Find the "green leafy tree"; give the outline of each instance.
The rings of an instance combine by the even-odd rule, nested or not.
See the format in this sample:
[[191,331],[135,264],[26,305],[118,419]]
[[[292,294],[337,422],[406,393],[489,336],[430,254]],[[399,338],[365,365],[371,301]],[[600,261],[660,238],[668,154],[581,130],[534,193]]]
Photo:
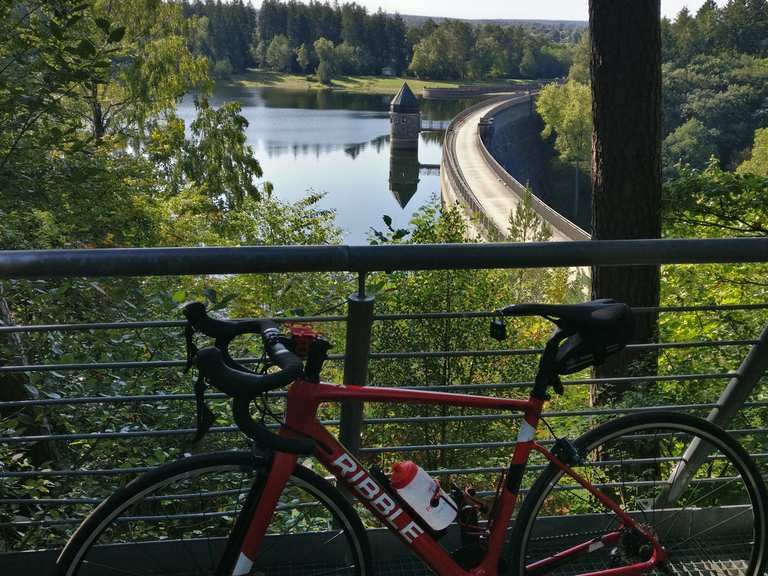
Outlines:
[[228,58],[216,61],[213,67],[212,74],[215,78],[222,79],[229,79],[232,75],[234,71],[233,67]]
[[718,135],[716,131],[708,130],[703,123],[696,119],[690,119],[665,138],[662,145],[663,169],[666,177],[674,175],[677,165],[686,165],[700,169],[706,167],[711,157],[717,157],[717,148],[715,143]]
[[334,44],[331,40],[321,37],[314,42],[313,47],[316,54],[319,60],[322,61],[332,62],[334,57]]
[[334,75],[334,69],[331,63],[325,60],[321,60],[319,64],[316,72],[318,80],[323,84],[330,85],[332,82]]
[[746,160],[738,167],[737,172],[742,173],[750,173],[766,177],[768,177],[768,127],[756,130],[750,159]]
[[317,71],[318,79],[324,84],[330,84],[336,72],[336,63],[335,58],[336,56],[334,43],[326,38],[322,37],[314,42],[313,46],[319,61]]
[[192,55],[187,45],[185,21],[179,4],[155,2],[148,3],[143,0],[128,0],[124,2],[93,1],[80,25],[94,35],[102,37],[98,42],[109,42],[111,64],[100,77],[89,82],[77,95],[83,115],[87,115],[94,137],[98,140],[110,133],[128,136],[134,149],[139,150],[147,129],[147,120],[157,114],[172,110],[180,98],[191,89],[207,90],[208,70],[207,58]]
[[532,79],[538,78],[540,75],[539,66],[535,52],[532,48],[528,47],[524,51],[519,67],[520,73],[522,77]]
[[366,38],[366,21],[368,16],[366,12],[365,8],[353,2],[343,4],[340,9],[341,15],[341,37],[344,43],[354,46],[361,46],[365,44]]
[[346,74],[354,74],[363,71],[364,57],[359,47],[358,47],[345,42],[335,47],[333,53],[333,61],[335,64],[335,68],[339,73]]
[[306,44],[301,44],[295,51],[297,64],[302,72],[308,71],[310,63],[310,58],[309,51]]
[[533,197],[532,193],[528,187],[526,187],[522,200],[509,215],[508,226],[508,239],[515,242],[541,242],[549,240],[552,235],[552,231],[549,225],[541,220],[533,207]]
[[722,170],[714,159],[703,171],[685,167],[681,169],[679,177],[666,184],[664,197],[665,209],[666,233],[671,236],[677,235],[691,237],[749,235],[768,235],[768,205],[765,200],[768,189],[768,177],[750,173],[736,173]]
[[78,95],[86,92],[104,77],[111,64],[110,54],[125,29],[105,27],[107,35],[83,26],[83,21],[91,18],[88,6],[76,1],[63,1],[55,5],[41,0],[36,2],[5,2],[0,5],[0,179],[11,188],[22,167],[13,164],[26,154],[45,151],[50,147],[75,148],[82,145],[82,135],[77,132],[83,122],[71,114],[71,108]]
[[294,56],[289,40],[285,35],[276,35],[271,41],[266,52],[266,61],[270,68],[280,71],[286,71],[290,69]]
[[573,49],[573,61],[568,74],[568,79],[586,85],[590,84],[590,58],[591,50],[589,33],[585,32],[581,37],[579,41]]
[[587,161],[591,156],[592,121],[591,116],[591,96],[589,86],[570,80],[563,85],[549,84],[543,88],[536,101],[536,108],[545,125],[542,135],[546,137],[556,134],[555,146],[563,159],[577,163]]

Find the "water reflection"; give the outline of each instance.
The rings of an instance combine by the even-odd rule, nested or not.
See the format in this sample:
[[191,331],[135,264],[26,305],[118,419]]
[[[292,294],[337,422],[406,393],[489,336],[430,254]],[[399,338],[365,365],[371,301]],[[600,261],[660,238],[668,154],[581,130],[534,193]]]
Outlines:
[[[369,148],[379,154],[387,151],[390,138],[390,134],[383,134],[368,141],[344,144],[294,144],[290,145],[283,142],[266,141],[262,145],[262,150],[266,152],[268,158],[275,158],[284,155],[289,155],[295,158],[304,155],[308,155],[318,158],[324,154],[328,154],[341,150],[349,157],[354,160],[364,151]],[[440,143],[442,139],[431,139],[428,141]]]
[[[423,169],[440,163],[442,152],[442,134],[438,132],[422,132],[417,154],[390,156],[390,130],[388,110],[391,96],[356,94],[326,91],[289,91],[272,88],[248,88],[237,85],[218,85],[212,99],[214,105],[233,100],[238,101],[249,124],[246,130],[247,139],[262,167],[265,179],[273,183],[275,197],[287,201],[297,201],[310,192],[327,193],[318,206],[336,210],[336,223],[343,229],[345,243],[365,244],[371,227],[380,227],[383,214],[390,216],[395,227],[406,227],[413,211],[441,192],[437,169]],[[429,120],[448,120],[472,102],[465,101],[425,101],[421,100],[422,118]],[[188,122],[195,118],[192,99],[180,103],[178,114]]]
[[414,148],[399,148],[391,147],[390,153],[389,188],[399,205],[404,209],[416,192],[418,187],[420,171],[420,165],[418,155],[418,150]]

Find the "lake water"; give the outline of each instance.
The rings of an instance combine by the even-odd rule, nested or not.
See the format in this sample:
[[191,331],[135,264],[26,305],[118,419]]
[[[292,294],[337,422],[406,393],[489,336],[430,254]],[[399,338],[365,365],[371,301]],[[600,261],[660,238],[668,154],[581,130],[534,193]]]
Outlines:
[[[422,133],[417,153],[398,153],[395,158],[390,158],[388,109],[391,96],[365,95],[326,91],[289,91],[271,88],[250,88],[228,85],[218,87],[211,101],[214,106],[233,99],[241,103],[243,116],[248,120],[247,137],[264,172],[264,179],[274,183],[274,196],[282,200],[295,201],[312,192],[326,192],[319,206],[336,209],[336,223],[342,229],[345,244],[366,244],[371,228],[384,229],[382,217],[388,214],[397,228],[407,225],[413,213],[432,198],[441,194],[438,171],[419,165],[436,165],[440,163],[442,148],[442,132]],[[422,101],[422,118],[426,120],[449,120],[471,102],[465,101]],[[179,105],[179,116],[189,122],[194,116],[194,107],[190,98]]]

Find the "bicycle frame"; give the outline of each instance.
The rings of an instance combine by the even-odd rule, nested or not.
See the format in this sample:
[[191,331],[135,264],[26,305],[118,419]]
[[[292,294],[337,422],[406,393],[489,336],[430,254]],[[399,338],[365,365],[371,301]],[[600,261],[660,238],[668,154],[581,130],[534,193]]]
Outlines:
[[[574,555],[590,552],[615,543],[623,526],[637,530],[654,544],[654,553],[650,559],[641,563],[609,569],[588,574],[606,576],[640,574],[666,559],[666,554],[653,535],[649,533],[608,496],[601,492],[534,439],[544,401],[532,395],[526,400],[500,398],[407,389],[328,384],[298,380],[289,388],[284,426],[279,431],[283,437],[311,437],[317,444],[314,456],[337,478],[339,485],[343,486],[438,574],[445,576],[495,576],[503,548],[508,526],[517,501],[524,472],[531,451],[538,451],[582,486],[619,517],[619,529],[560,552],[527,568],[538,573],[553,569]],[[388,494],[353,455],[329,433],[316,417],[320,403],[346,400],[373,402],[455,406],[523,412],[523,418],[512,457],[490,519],[487,551],[479,566],[467,571],[457,564],[446,550],[394,499]],[[268,477],[240,548],[240,554],[232,575],[246,574],[258,553],[266,528],[279,497],[296,464],[298,455],[275,451]]]

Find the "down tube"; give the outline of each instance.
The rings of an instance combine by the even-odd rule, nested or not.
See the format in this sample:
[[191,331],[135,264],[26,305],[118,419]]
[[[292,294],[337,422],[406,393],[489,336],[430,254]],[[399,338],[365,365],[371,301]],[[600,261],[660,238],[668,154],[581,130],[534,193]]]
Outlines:
[[311,428],[311,435],[318,443],[316,456],[328,470],[374,514],[378,517],[382,524],[393,532],[437,573],[443,576],[465,576],[469,573],[464,571],[436,541],[418,525],[408,513],[394,499],[390,497],[368,473],[359,461],[349,454],[346,449],[315,420]]

